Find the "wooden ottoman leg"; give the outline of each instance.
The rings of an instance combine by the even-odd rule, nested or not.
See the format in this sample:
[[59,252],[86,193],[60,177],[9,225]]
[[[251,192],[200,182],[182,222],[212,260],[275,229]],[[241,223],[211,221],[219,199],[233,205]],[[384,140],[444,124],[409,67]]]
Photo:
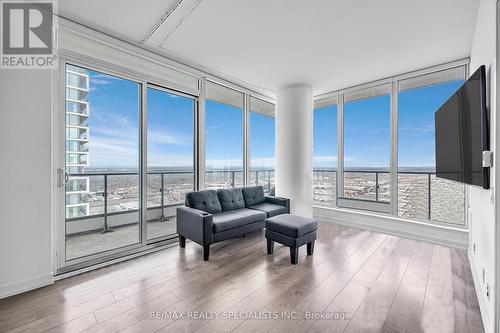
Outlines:
[[290,247],[290,253],[291,263],[293,264],[297,264],[298,262],[299,247]]
[[267,254],[272,254],[274,249],[274,241],[273,241],[268,238],[267,239]]
[[307,253],[308,255],[312,255],[314,251],[314,248],[315,240],[314,240],[309,243],[307,243]]

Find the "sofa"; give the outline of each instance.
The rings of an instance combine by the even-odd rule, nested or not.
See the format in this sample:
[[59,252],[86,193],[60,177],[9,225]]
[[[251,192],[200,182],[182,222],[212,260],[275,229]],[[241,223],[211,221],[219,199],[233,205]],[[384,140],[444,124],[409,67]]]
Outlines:
[[258,230],[263,228],[267,218],[281,214],[290,214],[290,199],[272,196],[265,196],[262,185],[250,187],[188,192],[185,198],[185,207],[177,207],[177,229],[180,247],[185,248],[186,238],[203,246],[203,256],[206,262],[209,258],[210,245],[231,238],[242,237],[247,233]]

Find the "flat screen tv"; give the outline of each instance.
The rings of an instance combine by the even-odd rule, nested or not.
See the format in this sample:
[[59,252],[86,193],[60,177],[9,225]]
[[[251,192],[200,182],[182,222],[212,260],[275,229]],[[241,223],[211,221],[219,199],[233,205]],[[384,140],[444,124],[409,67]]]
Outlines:
[[489,142],[488,117],[486,105],[486,78],[485,68],[483,64],[435,113],[436,173],[437,177],[483,187],[489,189],[489,168],[483,166],[483,151],[489,150]]

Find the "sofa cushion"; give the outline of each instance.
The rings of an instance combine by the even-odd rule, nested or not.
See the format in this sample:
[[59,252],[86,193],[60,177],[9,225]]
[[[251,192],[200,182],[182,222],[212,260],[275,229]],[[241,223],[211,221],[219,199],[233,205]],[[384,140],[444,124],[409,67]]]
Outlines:
[[285,206],[264,202],[259,204],[248,207],[248,208],[258,210],[266,213],[268,218],[271,217],[282,214],[287,214],[289,209]]
[[270,218],[266,219],[265,226],[266,230],[271,230],[288,236],[297,238],[302,236],[308,233],[316,231],[318,226],[318,223],[312,219],[294,215],[288,214],[283,214]]
[[217,192],[223,211],[227,211],[245,208],[245,204],[241,188],[236,188],[232,189],[219,189]]
[[222,212],[222,208],[216,190],[206,190],[202,191],[190,192],[186,194],[186,205],[192,208],[204,211],[211,214]]
[[217,233],[240,227],[253,223],[265,220],[266,218],[266,213],[259,211],[245,208],[236,210],[224,211],[213,215],[213,232]]
[[264,191],[262,186],[253,186],[251,187],[246,187],[242,189],[243,196],[245,201],[245,206],[248,207],[263,203],[265,199]]

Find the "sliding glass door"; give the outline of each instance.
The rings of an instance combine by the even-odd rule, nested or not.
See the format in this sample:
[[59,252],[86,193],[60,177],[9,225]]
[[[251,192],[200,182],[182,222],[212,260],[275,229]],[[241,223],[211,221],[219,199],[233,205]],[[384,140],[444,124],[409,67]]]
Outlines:
[[74,65],[67,65],[65,87],[65,163],[66,180],[65,189],[65,260],[69,262],[79,259],[81,261],[100,253],[121,248],[141,242],[139,162],[140,104],[141,84]]
[[158,239],[175,235],[176,231],[175,215],[177,206],[184,204],[184,193],[195,190],[194,157],[194,120],[196,103],[193,97],[177,93],[155,86],[150,86],[147,90],[147,164],[148,168],[147,183],[147,240]]
[[139,250],[150,244],[176,237],[175,207],[183,204],[185,193],[196,189],[195,174],[195,123],[198,98],[139,81],[128,79],[71,64],[66,64],[64,82],[64,149],[64,165],[60,173],[61,197],[64,197],[64,208],[63,239],[60,251],[64,254],[59,261],[59,272],[75,269]]

